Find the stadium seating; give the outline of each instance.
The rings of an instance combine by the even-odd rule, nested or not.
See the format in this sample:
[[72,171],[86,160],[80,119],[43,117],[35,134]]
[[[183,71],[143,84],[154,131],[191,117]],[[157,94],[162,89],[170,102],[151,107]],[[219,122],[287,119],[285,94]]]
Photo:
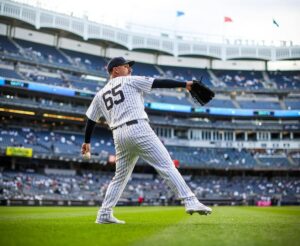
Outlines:
[[[285,154],[275,155],[271,155],[261,154],[253,155],[252,151],[244,149],[236,150],[238,149],[203,148],[172,146],[166,146],[172,158],[180,161],[181,167],[194,168],[236,168],[240,169],[267,168],[271,169],[282,168],[288,169],[295,167],[287,158]],[[0,142],[2,147],[9,146],[28,147],[33,149],[36,154],[60,155],[67,156],[72,156],[80,158],[80,147],[83,141],[83,134],[78,133],[60,132],[57,131],[53,132],[41,129],[21,128],[11,128],[7,129],[1,129],[0,136]],[[93,136],[92,147],[93,152],[97,156],[99,152],[103,151],[108,154],[115,155],[114,145],[111,132],[104,129],[97,129]],[[300,167],[300,163],[295,166]],[[257,162],[255,158],[259,159]]]
[[215,98],[209,102],[206,106],[209,107],[227,108],[236,108],[232,101],[230,99],[224,100],[226,99],[219,99]]
[[200,80],[202,76],[203,77],[202,81],[207,85],[209,86],[213,86],[210,80],[210,76],[207,71],[206,69],[187,68],[181,67],[170,66],[166,66],[160,65],[159,67],[164,71],[164,75],[167,77],[176,79],[184,81],[185,80]]
[[167,146],[172,158],[180,160],[182,166],[189,167],[223,168],[227,167],[248,168],[252,168],[256,165],[256,161],[248,151],[244,150],[227,149],[201,148],[195,148],[175,147]]
[[50,70],[45,68],[41,69],[37,67],[33,66],[24,66],[23,64],[19,65],[22,67],[21,72],[22,76],[28,80],[36,82],[41,83],[63,87],[71,88],[81,90],[95,92],[99,90],[103,86],[100,82],[93,80],[87,79],[67,73],[68,72],[63,72],[59,70],[54,71],[50,69]]
[[261,165],[265,167],[266,166],[274,168],[279,167],[279,168],[283,167],[287,167],[291,166],[290,162],[288,161],[287,157],[283,156],[258,156],[259,161],[264,164]]
[[40,62],[46,62],[52,64],[57,64],[62,66],[65,65],[70,65],[66,57],[63,56],[55,47],[42,44],[19,39],[13,39],[24,49],[20,52],[24,52],[27,56],[32,56],[33,59],[37,59]]
[[253,90],[263,88],[263,82],[262,84],[263,79],[262,74],[261,72],[253,71],[242,71],[222,70],[213,70],[213,72],[218,78],[220,80],[225,83],[227,87],[240,88],[238,87],[249,89],[249,88]]
[[89,54],[86,54],[79,52],[63,49],[61,49],[61,51],[73,60],[73,64],[76,66],[84,68],[87,70],[91,70],[100,71],[104,73],[106,73],[106,66],[107,60],[102,57]]
[[295,99],[294,100],[290,99],[286,99],[285,102],[285,106],[286,104],[287,109],[293,110],[298,109],[300,109],[300,101]]
[[300,87],[300,73],[296,71],[269,71],[268,73],[271,80],[271,81],[276,83],[279,89],[299,89]]
[[87,106],[85,106],[77,105],[60,101],[54,101],[50,99],[38,98],[26,98],[14,96],[10,96],[0,95],[1,103],[3,105],[12,105],[23,106],[25,105],[29,107],[36,108],[40,108],[44,109],[53,110],[53,108],[57,109],[59,111],[71,113],[78,113],[82,114],[87,110]]
[[259,99],[255,99],[251,100],[243,100],[238,101],[238,105],[239,104],[241,108],[248,109],[269,109],[280,110],[281,108],[279,102],[273,101],[259,101]]
[[[43,174],[32,172],[18,172],[6,171],[0,174],[0,199],[51,200],[103,200],[107,186],[112,177],[112,173],[84,173],[81,175],[63,175]],[[187,181],[192,190],[199,199],[242,199],[249,202],[253,199],[258,201],[262,196],[271,197],[280,195],[283,202],[290,199],[295,199],[300,193],[300,183],[298,178],[276,177],[270,178],[254,176],[235,176],[231,177],[206,175],[207,176],[195,176]],[[125,189],[122,195],[121,200],[136,202],[140,196],[144,197],[144,203],[152,205],[162,203],[162,194],[164,194],[165,199],[170,202],[175,199],[174,194],[160,176],[156,175],[154,177],[138,178],[132,177]]]
[[160,75],[159,71],[154,67],[154,65],[144,63],[136,62],[133,68],[133,73],[134,75],[143,76],[155,77],[159,77]]
[[178,97],[173,96],[163,95],[155,91],[154,90],[151,94],[146,96],[146,101],[149,102],[154,102],[165,103],[181,105],[187,105],[191,106],[192,104],[183,93],[182,96],[178,96]]
[[[0,136],[1,136],[0,142],[1,144],[1,148],[5,146],[9,146],[24,147],[33,148],[34,153],[38,154],[42,153],[46,153],[49,155],[61,155],[68,156],[70,155],[80,157],[80,147],[83,141],[83,135],[76,133],[71,133],[53,132],[42,130],[35,130],[28,128],[14,128],[16,129],[1,130]],[[96,149],[100,150],[98,151],[95,150],[95,156],[100,151],[105,151],[109,153],[114,153],[113,141],[111,137],[107,131],[107,133],[95,134],[93,141],[92,150]]]
[[0,76],[2,77],[14,79],[22,79],[22,78],[16,71],[8,69],[2,68],[0,68]]
[[18,52],[18,48],[9,40],[7,36],[0,35],[0,52],[4,52],[12,54],[17,54]]

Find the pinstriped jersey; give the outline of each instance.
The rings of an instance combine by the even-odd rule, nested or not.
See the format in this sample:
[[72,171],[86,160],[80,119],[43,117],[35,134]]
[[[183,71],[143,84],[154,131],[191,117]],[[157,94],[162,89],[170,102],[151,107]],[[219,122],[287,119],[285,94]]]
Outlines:
[[149,93],[151,90],[154,78],[145,77],[141,76],[121,76],[110,80],[95,96],[93,100],[86,113],[88,118],[94,121],[98,121],[101,116],[104,116],[107,122],[111,129],[115,128],[127,122],[132,120],[143,119],[148,119],[148,116],[145,111],[143,93]]

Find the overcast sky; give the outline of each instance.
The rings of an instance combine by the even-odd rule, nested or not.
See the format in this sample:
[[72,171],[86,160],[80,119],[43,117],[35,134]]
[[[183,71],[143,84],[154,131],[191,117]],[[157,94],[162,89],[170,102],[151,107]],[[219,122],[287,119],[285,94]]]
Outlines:
[[[104,0],[86,0],[82,1],[68,0],[17,0],[17,1],[69,14],[80,17],[87,16],[89,20],[124,28],[135,27],[129,23],[136,24],[140,26],[144,26],[160,28],[164,32],[175,33],[179,35],[183,33],[193,33],[196,35],[206,36],[211,38],[216,37],[240,38],[252,40],[258,40],[277,41],[281,40],[292,41],[296,44],[300,44],[300,0]],[[233,21],[224,23],[224,16],[230,17]],[[176,18],[176,11],[181,11],[185,14]],[[272,23],[274,18],[280,27]]]

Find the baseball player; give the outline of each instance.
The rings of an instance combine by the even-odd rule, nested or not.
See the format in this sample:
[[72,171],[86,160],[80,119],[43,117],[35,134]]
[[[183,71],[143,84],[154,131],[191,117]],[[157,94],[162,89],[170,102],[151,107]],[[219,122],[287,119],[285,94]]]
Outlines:
[[139,157],[154,167],[169,185],[179,198],[184,201],[186,212],[190,214],[197,213],[204,215],[210,214],[213,210],[199,202],[184,180],[181,175],[175,167],[169,153],[150,126],[148,118],[144,108],[144,103],[143,94],[150,92],[152,88],[171,88],[182,87],[191,90],[192,81],[183,82],[169,79],[156,79],[148,77],[136,76],[131,76],[132,68],[135,62],[126,60],[122,57],[115,57],[109,61],[107,68],[110,78],[107,84],[95,96],[86,113],[87,121],[85,131],[85,141],[82,145],[81,152],[83,156],[90,157],[90,140],[95,124],[103,115],[112,131],[116,153],[116,172],[108,187],[103,203],[97,214],[96,223],[101,224],[107,224],[111,223],[124,224],[125,222],[117,219],[113,215],[113,209],[116,205],[130,177],[134,167]]

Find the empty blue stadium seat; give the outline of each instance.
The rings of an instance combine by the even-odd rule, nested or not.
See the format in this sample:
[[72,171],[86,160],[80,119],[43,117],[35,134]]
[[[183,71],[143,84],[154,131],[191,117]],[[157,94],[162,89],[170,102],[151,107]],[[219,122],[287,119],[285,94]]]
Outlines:
[[272,81],[276,83],[279,89],[299,89],[300,87],[300,72],[298,71],[269,71],[268,73],[271,80]]
[[214,74],[223,82],[229,87],[238,88],[240,87],[245,88],[258,89],[263,88],[262,80],[263,81],[262,73],[257,71],[243,71],[223,70],[213,70]]
[[250,101],[238,101],[238,102],[241,107],[241,108],[248,109],[271,109],[280,110],[281,108],[279,102],[269,101],[259,101],[254,99]]
[[200,80],[202,76],[202,80],[206,85],[211,86],[212,86],[212,84],[210,80],[210,76],[206,69],[181,67],[170,66],[160,65],[159,66],[164,72],[167,76],[168,77],[173,78],[184,81],[185,80]]
[[22,79],[22,78],[18,73],[13,70],[8,69],[0,68],[0,76],[2,77],[9,78],[18,79]]
[[9,40],[7,36],[0,35],[0,52],[2,51],[6,51],[12,53],[18,53],[18,48]]
[[14,39],[19,45],[23,47],[27,55],[31,53],[36,58],[39,60],[50,63],[61,65],[70,65],[69,61],[60,53],[59,52],[55,47],[42,44],[19,39]]
[[93,70],[101,72],[106,73],[106,66],[107,60],[102,57],[84,53],[73,51],[71,50],[61,49],[63,52],[64,53],[71,58],[76,65],[81,66],[87,69],[88,70]]

